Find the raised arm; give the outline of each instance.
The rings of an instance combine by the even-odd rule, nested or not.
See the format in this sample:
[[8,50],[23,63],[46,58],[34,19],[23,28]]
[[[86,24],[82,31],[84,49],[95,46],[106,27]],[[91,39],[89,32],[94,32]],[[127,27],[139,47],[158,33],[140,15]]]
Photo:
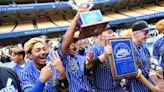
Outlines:
[[76,14],[74,18],[71,23],[70,27],[69,28],[65,34],[63,40],[61,48],[61,51],[64,55],[66,53],[73,39],[73,36],[76,30],[76,25],[77,27],[78,20],[80,16],[80,12],[81,13],[89,10],[86,8],[83,8],[79,9],[79,10]]

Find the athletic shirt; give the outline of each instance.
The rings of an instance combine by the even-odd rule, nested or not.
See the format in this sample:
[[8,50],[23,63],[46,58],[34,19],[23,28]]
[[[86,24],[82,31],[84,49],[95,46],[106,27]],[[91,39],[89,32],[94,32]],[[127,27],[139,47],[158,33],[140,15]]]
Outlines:
[[[114,80],[112,76],[112,70],[111,72],[110,61],[108,57],[106,60],[105,58],[105,61],[98,65],[94,70],[94,78],[95,88],[96,92],[122,92],[123,90],[120,85],[120,80]],[[96,59],[94,58],[98,58],[98,56],[104,53],[104,48],[100,43],[99,45],[95,45],[91,47],[90,47],[86,50],[89,51],[89,52],[94,54],[93,58]]]
[[60,55],[61,61],[62,61],[65,68],[66,76],[68,80],[69,84],[69,92],[91,92],[91,87],[88,80],[87,81],[87,77],[84,73],[84,71],[85,57],[83,56],[77,55],[73,57],[72,58],[69,54],[68,56],[68,52],[66,55],[63,55],[61,52],[61,48],[59,48],[58,51],[59,57]]
[[16,73],[11,69],[3,67],[0,67],[0,92],[21,92],[20,82]]
[[[162,37],[155,42],[153,48],[153,55],[156,59],[160,60],[161,63],[161,67],[164,67],[164,36]],[[162,59],[160,59],[160,58],[161,58]]]

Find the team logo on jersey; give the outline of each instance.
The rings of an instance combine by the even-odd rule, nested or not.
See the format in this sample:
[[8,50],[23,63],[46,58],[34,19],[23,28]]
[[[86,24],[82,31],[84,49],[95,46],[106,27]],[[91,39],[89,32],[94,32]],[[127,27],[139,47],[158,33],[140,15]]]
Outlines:
[[78,66],[77,63],[73,62],[69,61],[71,62],[68,61],[68,71],[71,72],[76,72],[74,71],[78,70]]
[[4,88],[0,90],[0,92],[8,92],[6,91],[14,92],[18,92],[18,91],[14,86],[13,84],[12,86],[12,79],[10,78],[8,78],[6,83],[6,87],[4,87]]

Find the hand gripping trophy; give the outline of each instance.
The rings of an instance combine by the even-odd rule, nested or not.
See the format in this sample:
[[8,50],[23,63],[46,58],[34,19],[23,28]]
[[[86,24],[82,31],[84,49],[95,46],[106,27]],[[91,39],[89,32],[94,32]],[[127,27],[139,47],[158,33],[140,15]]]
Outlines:
[[82,7],[88,7],[86,8],[90,9],[94,6],[93,1],[94,0],[69,0],[69,3],[74,10],[78,11],[78,9],[80,9]]
[[[92,36],[96,36],[100,34],[101,34],[105,27],[107,23],[106,21],[104,22],[102,18],[102,14],[101,14],[100,10],[94,10],[92,11],[86,12],[81,14],[80,17],[79,21],[78,22],[77,29],[81,31],[80,32],[79,39],[81,39]],[[72,8],[77,11],[81,8],[84,8],[85,7],[89,9],[90,10],[94,5],[94,4],[93,0],[69,0],[69,3]]]

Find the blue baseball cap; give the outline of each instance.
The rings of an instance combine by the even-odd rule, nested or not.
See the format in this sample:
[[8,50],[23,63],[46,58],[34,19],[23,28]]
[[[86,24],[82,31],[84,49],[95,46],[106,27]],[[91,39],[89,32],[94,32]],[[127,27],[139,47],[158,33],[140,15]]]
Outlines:
[[46,35],[42,35],[38,37],[42,39],[45,41],[49,41],[48,37]]
[[132,25],[132,29],[133,33],[135,31],[145,31],[154,30],[155,28],[149,26],[147,22],[145,21],[139,21],[135,23]]

